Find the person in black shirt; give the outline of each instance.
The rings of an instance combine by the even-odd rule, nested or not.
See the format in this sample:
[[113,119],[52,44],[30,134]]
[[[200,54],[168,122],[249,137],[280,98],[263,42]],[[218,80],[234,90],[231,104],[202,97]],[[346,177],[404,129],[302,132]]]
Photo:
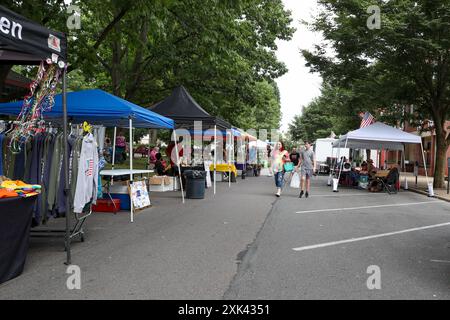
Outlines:
[[165,175],[166,168],[165,165],[164,160],[163,162],[161,153],[157,153],[156,156],[155,169],[157,173],[158,177],[159,176]]
[[296,147],[293,147],[291,152],[290,155],[290,159],[291,161],[294,165],[296,167],[298,166],[300,155],[298,151],[297,152]]

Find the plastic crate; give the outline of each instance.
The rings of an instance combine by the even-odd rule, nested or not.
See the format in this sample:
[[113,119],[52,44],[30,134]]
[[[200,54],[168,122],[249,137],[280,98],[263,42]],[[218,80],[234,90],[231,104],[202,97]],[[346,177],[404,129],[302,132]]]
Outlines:
[[[130,198],[129,194],[120,194],[112,193],[110,194],[113,199],[119,199],[120,201],[120,209],[123,210],[130,211]],[[104,194],[103,198],[109,199],[109,198],[108,194]]]
[[115,213],[119,211],[121,207],[121,203],[120,199],[112,199],[114,200],[108,199],[97,199],[96,204],[92,206],[92,210],[95,212],[111,212]]

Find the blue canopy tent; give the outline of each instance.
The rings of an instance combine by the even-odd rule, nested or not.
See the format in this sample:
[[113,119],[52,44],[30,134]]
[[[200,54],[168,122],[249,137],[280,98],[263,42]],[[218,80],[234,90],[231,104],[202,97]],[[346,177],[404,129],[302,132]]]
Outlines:
[[[114,127],[113,152],[113,157],[112,164],[114,170],[115,154],[116,127],[120,127],[124,128],[128,127],[130,131],[130,181],[133,181],[133,135],[132,128],[174,129],[174,121],[170,119],[99,89],[91,89],[67,93],[67,113],[68,121],[74,124],[79,124],[86,121],[92,124],[102,125],[106,127]],[[63,114],[63,108],[62,95],[60,94],[55,96],[55,103],[51,110],[43,114],[45,120],[59,123]],[[0,103],[0,114],[15,116],[19,115],[22,109],[23,101]],[[131,223],[134,219],[133,206],[131,206]],[[183,190],[181,190],[183,202],[184,198]]]
[[[129,120],[131,119],[134,127],[142,128],[163,129],[173,129],[175,124],[173,120],[146,109],[99,89],[93,89],[67,93],[67,112],[69,122],[76,123],[80,123],[86,121],[92,124],[98,124],[107,127],[129,127]],[[61,121],[63,112],[62,99],[62,95],[60,94],[55,96],[55,103],[52,110],[44,113],[44,119],[49,121],[56,122]],[[0,114],[16,116],[21,112],[23,101],[0,103]]]

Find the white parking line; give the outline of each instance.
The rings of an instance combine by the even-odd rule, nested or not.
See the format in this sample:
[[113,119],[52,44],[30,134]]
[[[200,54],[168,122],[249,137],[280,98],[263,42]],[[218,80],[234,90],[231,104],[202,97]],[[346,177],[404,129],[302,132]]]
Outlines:
[[374,208],[393,207],[403,206],[420,205],[426,204],[441,203],[441,204],[445,202],[441,201],[437,200],[437,201],[415,202],[404,203],[396,204],[381,205],[369,206],[356,207],[338,208],[325,209],[309,210],[295,212],[298,214],[303,213],[314,213],[323,212],[342,211],[351,210],[370,209]]
[[317,194],[309,195],[309,197],[344,197],[353,196],[351,197],[358,196],[358,197],[365,196],[382,196],[389,197],[389,194],[385,193],[362,193],[344,194],[340,194],[334,193],[332,194]]
[[294,251],[302,251],[319,248],[348,243],[377,238],[389,236],[399,234],[411,232],[439,227],[446,226],[450,225],[450,221],[446,223],[444,223],[420,227],[397,231],[375,235],[368,236],[357,238],[353,238],[345,240],[331,242],[314,245],[293,248]]
[[450,261],[446,260],[430,260],[431,262],[446,263],[450,263]]

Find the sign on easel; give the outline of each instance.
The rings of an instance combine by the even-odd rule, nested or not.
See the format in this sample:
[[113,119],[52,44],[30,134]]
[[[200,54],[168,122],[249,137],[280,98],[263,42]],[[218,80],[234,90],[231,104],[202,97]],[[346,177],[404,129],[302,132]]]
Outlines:
[[133,207],[134,210],[142,210],[151,206],[151,204],[147,187],[145,181],[134,181],[133,183],[129,185],[130,195],[131,200]]

